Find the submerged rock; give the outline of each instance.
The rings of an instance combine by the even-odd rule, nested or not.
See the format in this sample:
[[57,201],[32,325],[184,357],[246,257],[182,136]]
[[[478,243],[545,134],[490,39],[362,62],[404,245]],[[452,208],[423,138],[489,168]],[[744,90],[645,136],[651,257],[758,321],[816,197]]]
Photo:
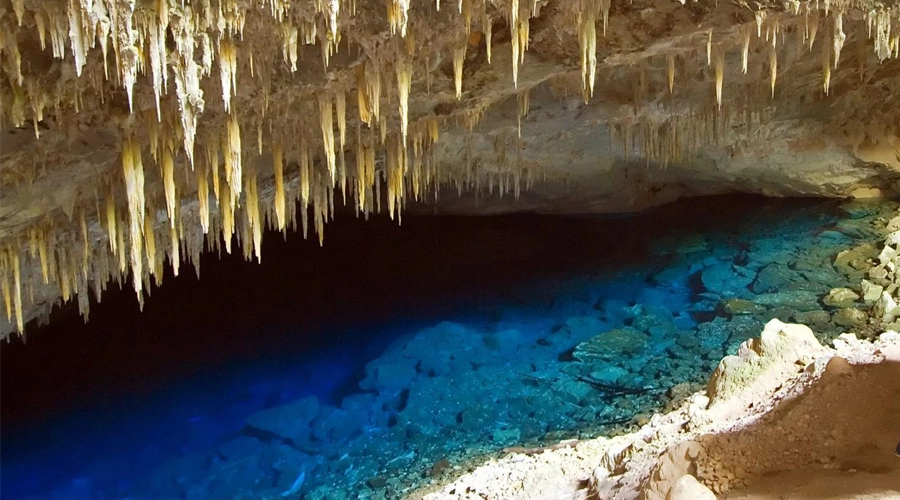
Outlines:
[[306,441],[310,433],[310,424],[320,411],[319,399],[315,396],[309,396],[297,400],[289,404],[255,413],[246,419],[246,423],[253,428],[268,432],[288,440],[299,442]]
[[747,315],[764,313],[766,308],[749,300],[736,298],[732,299],[726,299],[720,302],[718,309],[725,314],[734,315]]
[[755,299],[755,303],[773,307],[787,307],[799,311],[813,311],[821,308],[819,301],[819,296],[814,292],[798,290],[789,291],[770,293],[758,295]]
[[855,308],[845,308],[835,311],[832,317],[833,322],[838,325],[848,327],[858,327],[866,324],[869,316],[864,312]]
[[839,272],[849,276],[861,276],[868,267],[867,261],[876,257],[879,252],[871,243],[864,243],[850,249],[841,251],[835,258],[833,265]]
[[757,294],[761,293],[778,291],[785,288],[790,284],[796,281],[805,279],[800,274],[790,269],[787,265],[777,263],[773,263],[765,266],[757,273],[756,278],[751,285],[751,290]]
[[745,295],[747,291],[746,288],[754,279],[737,273],[734,264],[723,262],[719,262],[704,269],[701,273],[701,281],[706,290],[726,298]]
[[821,310],[816,310],[814,311],[798,312],[794,314],[794,320],[799,323],[812,327],[815,329],[823,329],[831,322],[831,316],[827,311]]
[[630,327],[625,327],[618,329],[611,330],[596,336],[576,346],[573,356],[580,361],[587,362],[598,358],[603,359],[615,358],[619,356],[635,354],[647,348],[647,336],[642,332]]

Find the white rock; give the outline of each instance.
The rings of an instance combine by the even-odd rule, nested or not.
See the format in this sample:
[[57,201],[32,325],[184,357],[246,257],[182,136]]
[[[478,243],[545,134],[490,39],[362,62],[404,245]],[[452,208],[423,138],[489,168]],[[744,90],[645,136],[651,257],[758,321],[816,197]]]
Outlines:
[[897,255],[897,251],[889,245],[885,245],[878,257],[879,261],[882,265],[887,265],[892,262]]
[[666,500],[716,500],[715,494],[704,485],[697,480],[694,476],[687,474],[678,479],[666,495]]
[[863,296],[863,300],[869,303],[877,301],[880,297],[884,289],[881,285],[875,284],[867,280],[863,279],[860,285]]
[[899,311],[897,309],[897,304],[888,292],[884,291],[873,308],[872,313],[873,316],[881,319],[885,323],[889,323],[894,321]]
[[885,242],[886,245],[891,245],[895,247],[900,246],[900,231],[893,231],[886,237]]

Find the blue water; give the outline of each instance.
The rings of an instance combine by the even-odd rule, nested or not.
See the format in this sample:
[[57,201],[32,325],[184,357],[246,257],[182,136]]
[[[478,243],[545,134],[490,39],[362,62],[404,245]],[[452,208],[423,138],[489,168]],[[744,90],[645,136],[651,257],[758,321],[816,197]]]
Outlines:
[[[45,362],[66,367],[42,376],[40,363],[3,373],[4,417],[0,482],[2,498],[278,498],[304,476],[295,498],[397,497],[407,489],[439,479],[445,472],[433,467],[442,461],[458,466],[513,445],[596,435],[632,424],[669,402],[668,389],[680,382],[701,383],[722,356],[754,333],[767,317],[805,313],[778,305],[752,316],[722,314],[723,299],[756,300],[763,266],[784,262],[784,272],[815,267],[815,263],[859,242],[878,240],[872,222],[895,207],[891,203],[842,205],[836,202],[718,198],[685,202],[625,218],[523,216],[508,218],[406,218],[402,229],[377,220],[369,233],[354,221],[321,249],[267,235],[262,264],[204,264],[202,279],[166,277],[166,286],[154,291],[143,314],[126,310],[127,291],[106,310],[99,304],[85,327],[63,310],[47,330],[31,330],[29,344],[3,346],[4,362],[14,364],[30,350],[55,353]],[[578,359],[577,345],[622,327],[640,340],[638,348],[599,360]],[[778,284],[786,290],[825,290],[850,283],[836,273],[831,283],[814,282],[798,272]],[[318,400],[310,424],[298,431],[271,415],[296,423],[306,409],[275,410],[312,395]],[[586,379],[640,391],[624,395],[585,390]],[[247,424],[261,410],[270,410],[264,423]],[[197,307],[195,293],[220,305]],[[47,380],[29,390],[28,373]],[[54,379],[64,386],[49,396]],[[840,333],[832,324],[823,336]]]

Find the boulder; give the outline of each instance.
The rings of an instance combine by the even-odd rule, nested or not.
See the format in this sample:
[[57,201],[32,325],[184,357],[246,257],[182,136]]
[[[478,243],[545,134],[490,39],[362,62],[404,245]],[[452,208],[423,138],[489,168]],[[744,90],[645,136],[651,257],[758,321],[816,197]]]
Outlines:
[[800,274],[790,269],[787,265],[776,263],[772,263],[765,266],[758,272],[754,281],[751,285],[751,291],[758,294],[768,292],[774,292],[782,290],[795,281],[804,279]]
[[884,290],[883,286],[875,284],[867,280],[863,279],[860,284],[863,301],[870,304],[878,300],[881,296],[883,290]]
[[831,320],[831,316],[827,311],[821,310],[816,310],[814,311],[798,312],[794,314],[794,320],[799,323],[819,329],[827,327]]
[[734,315],[761,314],[765,312],[766,308],[749,300],[736,298],[722,300],[719,304],[718,310],[725,314]]
[[484,339],[484,343],[487,348],[495,351],[504,352],[514,351],[523,341],[522,336],[518,330],[514,329],[510,329],[487,335]]
[[408,388],[416,377],[415,360],[405,360],[393,362],[383,362],[376,360],[367,365],[366,370],[368,374],[366,378],[359,383],[360,387],[367,390],[374,389],[385,389],[394,391],[406,388]]
[[787,307],[799,311],[810,311],[820,309],[818,293],[808,291],[797,290],[793,291],[789,291],[763,294],[759,295],[755,298],[755,303],[771,307]]
[[823,303],[828,306],[839,308],[846,308],[850,307],[860,298],[858,294],[849,288],[833,288],[823,299]]
[[576,346],[572,356],[583,362],[589,362],[595,359],[611,359],[626,355],[631,355],[643,351],[647,346],[647,337],[644,333],[633,328],[626,327],[619,329],[614,329],[596,336]]
[[716,500],[716,495],[707,487],[701,483],[692,475],[686,474],[677,480],[672,486],[666,496],[666,500]]
[[865,325],[868,319],[868,315],[864,312],[855,308],[844,308],[835,311],[832,317],[833,322],[838,325],[848,327],[859,327]]
[[879,253],[873,245],[869,243],[864,243],[851,249],[841,251],[835,258],[833,265],[838,271],[846,275],[854,275],[865,270],[868,266],[867,261],[876,257]]
[[872,316],[886,324],[894,321],[900,314],[900,309],[890,294],[885,290],[872,309]]
[[741,296],[746,294],[746,288],[753,280],[752,278],[739,274],[733,264],[724,262],[719,262],[705,268],[700,275],[702,284],[706,290],[726,298]]
[[319,399],[315,396],[309,396],[297,400],[289,404],[269,409],[251,415],[245,420],[248,426],[274,434],[284,439],[299,442],[307,441],[310,433],[310,422],[316,417],[320,410]]
[[796,324],[786,324],[774,318],[766,324],[759,338],[750,339],[741,345],[736,355],[724,357],[711,377],[707,386],[707,395],[710,399],[710,411],[723,419],[740,411],[762,398],[767,398],[790,377],[798,373],[798,369],[812,363],[818,356],[825,355],[829,352],[821,345],[808,326]]

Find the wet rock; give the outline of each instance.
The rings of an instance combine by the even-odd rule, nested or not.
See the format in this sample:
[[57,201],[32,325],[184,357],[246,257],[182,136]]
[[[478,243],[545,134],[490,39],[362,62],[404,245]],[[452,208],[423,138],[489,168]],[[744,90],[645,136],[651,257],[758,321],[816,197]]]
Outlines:
[[795,281],[804,279],[800,274],[790,269],[787,265],[774,263],[765,266],[757,273],[756,278],[751,285],[751,290],[756,294],[782,290]]
[[872,310],[873,317],[878,319],[885,323],[890,323],[894,321],[900,313],[900,309],[890,294],[885,290],[874,306]]
[[679,254],[683,255],[707,250],[708,246],[708,242],[704,236],[700,234],[687,234],[676,237],[666,237],[654,242],[649,249],[650,255],[657,256],[675,254]]
[[826,286],[830,288],[837,285],[845,284],[847,281],[843,276],[830,267],[825,267],[828,263],[817,262],[812,262],[809,269],[799,271],[805,279],[812,283],[817,283]]
[[517,428],[510,429],[497,429],[493,432],[492,439],[495,444],[503,445],[516,443],[521,440],[521,431]]
[[718,310],[725,314],[732,315],[741,315],[760,314],[766,312],[766,308],[755,303],[749,300],[735,298],[733,299],[727,299],[723,300],[719,303]]
[[324,407],[323,410],[312,423],[312,434],[318,439],[324,441],[330,440],[337,442],[342,442],[348,439],[365,425],[367,418],[365,414],[355,412],[351,412],[343,409],[330,407]]
[[837,310],[833,313],[832,320],[837,325],[848,327],[858,327],[866,324],[869,316],[864,312],[855,308],[845,308]]
[[730,345],[735,345],[753,337],[757,336],[764,327],[764,323],[753,317],[747,316],[736,316],[725,322],[724,327],[728,334],[728,341]]
[[770,293],[758,295],[754,301],[758,304],[774,307],[783,306],[799,311],[810,311],[820,309],[819,300],[819,296],[813,292],[798,290],[790,291]]
[[676,344],[681,347],[685,349],[694,349],[700,345],[700,340],[696,332],[687,332],[678,335],[676,339]]
[[869,243],[863,243],[851,249],[841,251],[835,258],[833,265],[839,272],[849,276],[857,275],[868,267],[867,262],[870,259],[874,259],[879,253],[873,245]]
[[319,399],[315,396],[308,396],[289,404],[255,413],[246,419],[247,426],[272,433],[284,439],[300,442],[308,440],[310,432],[310,422],[316,417],[320,410]]
[[226,463],[216,467],[216,473],[214,479],[208,488],[208,499],[226,499],[250,497],[259,489],[271,487],[273,480],[270,471],[261,469],[257,461],[245,459],[232,463]]
[[264,446],[259,440],[246,436],[237,436],[237,437],[221,445],[216,451],[217,455],[226,460],[237,460],[243,458],[256,456],[260,453]]
[[585,340],[597,335],[608,327],[596,316],[588,315],[569,317],[566,321],[566,328],[564,333],[568,333],[568,337],[575,340],[576,342]]
[[567,378],[563,378],[553,384],[550,388],[554,391],[562,398],[568,401],[576,404],[582,401],[595,390],[589,385],[580,381]]
[[799,323],[809,326],[815,331],[818,331],[827,327],[831,320],[831,316],[827,311],[821,310],[798,312],[794,314],[794,320]]
[[851,307],[859,298],[859,294],[848,288],[833,288],[823,299],[824,304],[831,307],[842,308],[846,308]]
[[610,359],[625,355],[630,355],[643,351],[647,346],[647,335],[633,328],[626,327],[624,328],[611,330],[596,336],[576,346],[572,356],[585,363],[595,359]]
[[364,389],[377,389],[398,390],[409,387],[416,376],[415,362],[412,360],[403,360],[398,362],[378,363],[370,363],[366,370],[369,374],[364,380],[360,382],[360,387]]
[[746,288],[753,280],[752,278],[738,274],[736,268],[730,263],[718,262],[704,269],[701,273],[701,281],[705,289],[718,295],[725,298],[741,296],[746,294]]
[[618,366],[611,365],[607,365],[597,370],[597,364],[594,364],[594,370],[590,372],[590,378],[593,380],[598,382],[612,385],[617,384],[620,378],[629,373],[628,371]]
[[883,280],[887,277],[889,273],[887,269],[883,266],[877,266],[870,269],[868,273],[869,277],[875,280]]
[[495,351],[504,352],[514,351],[523,341],[521,333],[517,330],[511,329],[502,331],[486,336],[484,340],[484,343],[487,348]]
[[867,303],[873,303],[878,300],[881,296],[883,289],[882,285],[878,285],[864,279],[860,284],[862,295],[863,301]]

